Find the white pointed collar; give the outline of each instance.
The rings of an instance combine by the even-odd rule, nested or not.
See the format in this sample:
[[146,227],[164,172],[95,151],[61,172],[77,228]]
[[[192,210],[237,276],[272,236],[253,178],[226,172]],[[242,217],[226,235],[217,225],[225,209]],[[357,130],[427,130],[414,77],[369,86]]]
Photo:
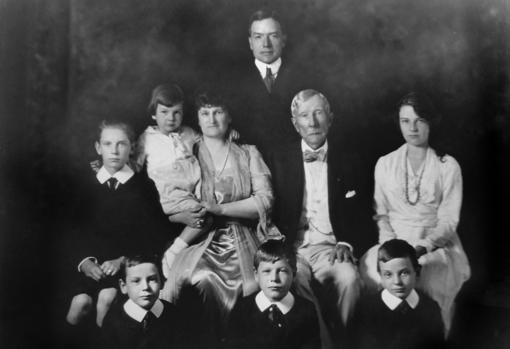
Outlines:
[[295,299],[291,292],[290,292],[281,300],[277,302],[273,302],[269,300],[263,292],[262,290],[256,295],[255,300],[256,304],[260,311],[263,312],[273,304],[275,304],[283,314],[288,313],[294,305]]
[[[148,311],[142,308],[130,299],[128,299],[123,307],[126,313],[132,318],[138,322],[142,322]],[[150,310],[158,319],[163,312],[164,306],[162,302],[158,298]]]
[[[383,301],[389,309],[394,310],[398,307],[403,300],[395,296],[385,289],[381,292],[381,297]],[[419,296],[417,292],[413,289],[410,293],[406,298],[405,300],[409,305],[412,309],[415,309],[419,302]]]
[[112,177],[117,179],[121,184],[125,184],[134,174],[134,172],[129,166],[125,165],[124,166],[124,167],[112,175],[106,170],[104,166],[97,172],[96,177],[101,184],[104,184],[108,179],[112,178]]

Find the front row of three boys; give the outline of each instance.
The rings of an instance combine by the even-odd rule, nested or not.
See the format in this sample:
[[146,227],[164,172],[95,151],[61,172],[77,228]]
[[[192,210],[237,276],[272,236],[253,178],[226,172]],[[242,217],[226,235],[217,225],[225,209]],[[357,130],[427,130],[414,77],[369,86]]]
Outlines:
[[[362,299],[350,327],[351,343],[356,348],[437,348],[443,345],[443,329],[438,305],[427,296],[414,290],[420,269],[414,249],[406,241],[395,239],[383,244],[379,249],[378,268],[384,289],[380,293]],[[261,291],[245,298],[239,299],[231,314],[225,345],[229,349],[244,348],[321,348],[317,316],[312,303],[290,292],[296,270],[295,254],[280,240],[268,240],[259,247],[254,259],[255,275]],[[188,319],[183,318],[171,304],[157,299],[162,281],[158,259],[128,259],[120,273],[120,290],[129,297],[121,308],[113,309],[105,319],[103,327],[105,342],[108,348],[182,348],[191,347],[189,332],[183,325]]]

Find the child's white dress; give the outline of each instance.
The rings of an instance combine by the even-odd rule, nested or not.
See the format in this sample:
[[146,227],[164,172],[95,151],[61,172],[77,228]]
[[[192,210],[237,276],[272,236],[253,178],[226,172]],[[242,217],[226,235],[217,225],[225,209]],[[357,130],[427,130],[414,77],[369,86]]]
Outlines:
[[186,126],[182,126],[179,132],[171,133],[166,136],[153,126],[149,126],[141,135],[138,142],[136,162],[140,168],[146,163],[148,176],[153,180],[160,195],[160,202],[164,212],[169,215],[196,208],[200,202],[195,194],[200,192],[199,184],[200,178],[200,168],[197,160],[192,152],[193,144],[198,140],[199,136],[194,130]]

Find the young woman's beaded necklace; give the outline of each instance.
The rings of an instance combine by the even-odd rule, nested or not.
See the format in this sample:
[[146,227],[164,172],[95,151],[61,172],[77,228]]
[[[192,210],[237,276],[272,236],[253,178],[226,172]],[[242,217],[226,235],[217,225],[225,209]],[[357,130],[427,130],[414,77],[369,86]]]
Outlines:
[[406,200],[410,205],[415,206],[419,201],[421,197],[420,186],[421,188],[421,182],[422,180],[425,167],[424,163],[420,174],[418,180],[418,182],[414,188],[417,193],[416,198],[416,200],[412,201],[410,200],[409,195],[409,181],[407,157],[407,152],[406,150],[405,165],[405,194]]

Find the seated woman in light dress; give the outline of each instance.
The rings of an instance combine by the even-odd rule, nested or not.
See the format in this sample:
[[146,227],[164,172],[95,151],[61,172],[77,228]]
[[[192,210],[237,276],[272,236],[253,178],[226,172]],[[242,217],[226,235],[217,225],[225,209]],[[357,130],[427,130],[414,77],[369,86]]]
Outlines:
[[204,301],[204,313],[213,314],[213,320],[218,324],[226,324],[227,317],[240,294],[248,295],[257,289],[252,262],[254,253],[261,242],[272,236],[278,237],[279,233],[273,226],[269,227],[268,219],[273,200],[270,173],[260,154],[253,145],[239,145],[228,140],[228,136],[231,120],[225,101],[217,94],[209,91],[198,94],[195,101],[202,138],[196,145],[195,152],[201,168],[200,193],[202,203],[213,220],[211,229],[202,241],[187,248],[177,256],[172,267],[169,271],[168,279],[161,294],[162,298],[175,302],[179,297],[181,289],[186,286],[197,288]]
[[[461,170],[456,160],[443,152],[439,148],[433,149],[436,143],[429,144],[429,139],[434,140],[434,134],[440,117],[428,98],[411,92],[402,99],[399,105],[399,126],[406,143],[396,150],[380,158],[375,166],[375,190],[374,195],[377,225],[379,230],[379,244],[394,238],[404,239],[415,247],[422,269],[418,287],[431,296],[440,306],[446,331],[450,328],[454,307],[454,300],[462,285],[470,276],[470,266],[456,230],[458,224],[462,200],[462,179]],[[378,245],[371,248],[361,260],[360,271],[368,289],[376,289],[380,281],[376,268]]]

